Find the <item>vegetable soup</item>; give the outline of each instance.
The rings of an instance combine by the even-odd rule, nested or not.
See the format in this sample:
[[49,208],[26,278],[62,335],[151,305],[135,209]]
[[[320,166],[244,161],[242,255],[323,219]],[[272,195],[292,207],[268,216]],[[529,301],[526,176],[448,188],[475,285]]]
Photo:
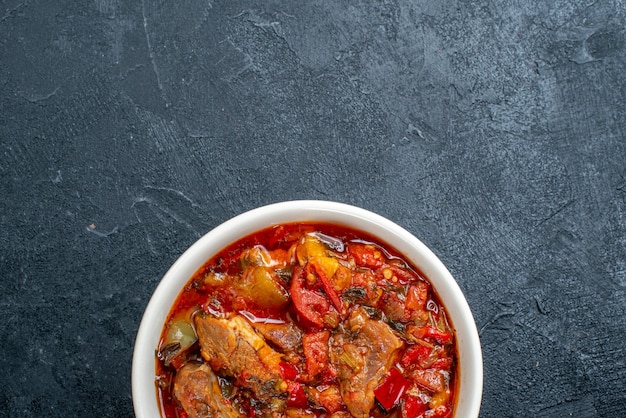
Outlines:
[[157,351],[156,387],[163,417],[358,417],[450,417],[454,412],[458,357],[454,333],[445,310],[427,279],[396,251],[373,237],[356,230],[337,225],[314,223],[281,224],[256,232],[232,244],[207,261],[193,276],[178,297],[166,321]]

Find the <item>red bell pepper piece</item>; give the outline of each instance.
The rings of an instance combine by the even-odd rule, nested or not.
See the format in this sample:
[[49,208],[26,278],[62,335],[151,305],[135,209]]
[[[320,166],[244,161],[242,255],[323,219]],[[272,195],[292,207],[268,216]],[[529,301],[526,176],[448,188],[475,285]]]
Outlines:
[[415,364],[422,360],[426,358],[431,354],[432,350],[431,348],[420,344],[415,345],[411,346],[406,350],[401,359],[401,364],[406,367],[412,364]]
[[335,291],[329,279],[324,271],[317,263],[313,262],[313,266],[319,278],[323,288],[325,292],[328,296],[333,305],[341,315],[343,305],[339,297]]
[[288,382],[288,386],[287,390],[289,394],[287,405],[294,408],[303,408],[307,407],[308,399],[304,390],[301,384],[297,382]]
[[426,327],[426,332],[424,337],[431,338],[435,339],[438,343],[443,344],[448,344],[452,342],[452,334],[449,332],[443,332],[436,328],[432,327]]
[[377,387],[374,392],[376,398],[385,410],[389,411],[398,403],[406,391],[411,385],[411,381],[402,375],[402,373],[396,368],[392,368],[385,379],[382,384]]
[[285,362],[286,361],[281,361],[279,364],[281,375],[283,379],[288,380],[296,380],[298,376],[299,371],[298,370],[293,364]]
[[428,405],[423,402],[419,397],[413,396],[407,396],[404,401],[402,408],[402,418],[419,418],[422,414],[428,410]]
[[434,339],[440,344],[448,344],[452,342],[452,334],[449,332],[445,332],[431,326],[423,326],[425,327],[416,328],[411,331],[412,335],[419,339],[428,338]]

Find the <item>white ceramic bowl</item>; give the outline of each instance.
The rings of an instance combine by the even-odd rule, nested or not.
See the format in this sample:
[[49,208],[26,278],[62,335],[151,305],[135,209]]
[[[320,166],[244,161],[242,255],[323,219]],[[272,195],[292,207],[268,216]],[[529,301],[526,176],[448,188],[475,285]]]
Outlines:
[[333,223],[343,225],[367,232],[393,247],[419,268],[434,287],[448,313],[456,334],[458,351],[460,355],[459,368],[460,385],[458,390],[455,417],[469,418],[478,417],[482,395],[483,379],[482,354],[477,330],[471,311],[456,281],[435,254],[413,235],[398,225],[381,216],[357,207],[333,202],[314,201],[291,201],[273,204],[255,209],[228,220],[205,235],[195,243],[178,259],[164,276],[154,293],[146,309],[140,325],[135,343],[132,366],[132,394],[135,414],[139,418],[152,418],[160,416],[155,386],[155,353],[163,325],[171,307],[183,287],[194,273],[211,257],[228,245],[249,234],[276,224],[311,221]]

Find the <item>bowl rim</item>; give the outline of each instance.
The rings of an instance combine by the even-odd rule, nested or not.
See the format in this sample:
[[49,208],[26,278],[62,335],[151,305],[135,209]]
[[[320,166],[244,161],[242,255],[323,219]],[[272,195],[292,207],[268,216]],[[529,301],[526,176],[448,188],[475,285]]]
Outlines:
[[155,352],[163,325],[172,305],[189,278],[212,256],[231,243],[249,234],[277,224],[297,222],[329,222],[361,230],[376,237],[383,243],[391,246],[419,268],[435,289],[450,317],[455,333],[460,359],[456,418],[463,411],[463,417],[478,417],[482,399],[483,381],[483,362],[479,336],[471,310],[458,284],[446,267],[432,251],[416,237],[401,226],[382,216],[368,210],[347,204],[324,200],[293,200],[269,204],[246,211],[223,222],[201,237],[186,250],[164,274],[148,302],[137,332],[132,360],[131,377],[132,398],[135,416],[141,418],[160,416],[159,405],[154,381],[155,373]]

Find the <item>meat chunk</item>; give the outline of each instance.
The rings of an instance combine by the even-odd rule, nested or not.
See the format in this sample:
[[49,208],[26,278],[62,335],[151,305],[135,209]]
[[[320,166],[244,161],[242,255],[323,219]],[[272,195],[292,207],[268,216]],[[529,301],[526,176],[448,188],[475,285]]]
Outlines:
[[235,409],[222,395],[218,380],[216,376],[207,364],[200,364],[188,363],[177,372],[174,382],[174,395],[190,418],[204,418],[209,417],[232,418],[244,417],[244,415]]
[[416,369],[409,372],[409,377],[415,382],[422,387],[432,392],[440,392],[446,389],[446,382],[444,374],[441,370],[435,370],[431,369],[425,370],[420,369]]
[[340,330],[331,337],[331,362],[336,367],[341,395],[350,413],[357,418],[367,418],[375,400],[374,390],[380,383],[395,362],[396,352],[403,344],[400,338],[395,335],[387,324],[379,320],[372,319],[360,308],[343,325]]
[[202,357],[207,360],[215,371],[235,378],[238,384],[252,391],[257,399],[266,402],[286,392],[287,386],[281,377],[280,368],[281,355],[272,349],[242,316],[237,315],[230,319],[196,316],[195,321]]
[[302,346],[302,331],[290,322],[281,324],[261,323],[254,323],[253,326],[265,339],[273,344],[284,353],[289,352],[293,352]]

